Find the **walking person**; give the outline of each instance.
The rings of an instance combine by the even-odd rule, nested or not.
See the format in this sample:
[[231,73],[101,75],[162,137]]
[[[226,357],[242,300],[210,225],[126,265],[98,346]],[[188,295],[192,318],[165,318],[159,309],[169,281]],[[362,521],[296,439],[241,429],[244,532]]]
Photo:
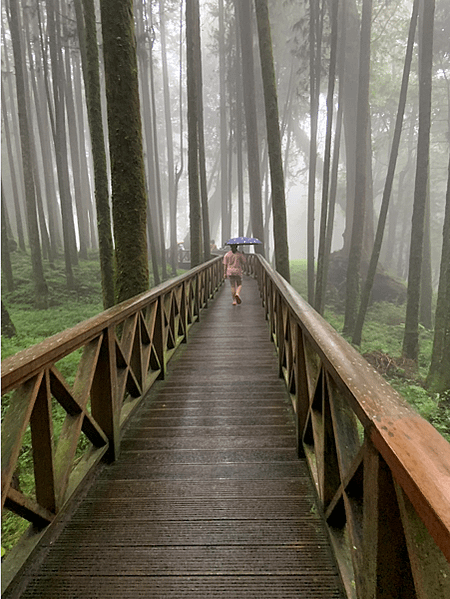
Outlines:
[[242,285],[242,278],[243,268],[246,262],[245,256],[237,250],[237,245],[231,244],[231,250],[225,254],[223,259],[224,269],[224,277],[229,279],[231,288],[233,305],[241,304],[242,301],[240,296]]

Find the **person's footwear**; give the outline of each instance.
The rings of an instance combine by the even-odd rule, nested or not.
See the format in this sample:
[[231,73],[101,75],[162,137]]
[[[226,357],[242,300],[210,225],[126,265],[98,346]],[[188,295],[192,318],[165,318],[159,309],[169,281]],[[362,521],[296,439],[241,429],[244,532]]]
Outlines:
[[239,295],[236,295],[236,298],[237,304],[241,304],[242,301]]
[[237,302],[233,301],[232,304],[233,305],[237,305]]

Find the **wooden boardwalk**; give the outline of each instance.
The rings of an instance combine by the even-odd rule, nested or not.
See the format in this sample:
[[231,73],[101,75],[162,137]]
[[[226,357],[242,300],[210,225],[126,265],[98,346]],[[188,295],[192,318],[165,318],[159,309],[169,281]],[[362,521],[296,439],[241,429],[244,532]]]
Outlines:
[[277,373],[277,363],[255,281],[245,277],[241,306],[232,306],[228,282],[203,314],[201,323],[192,328],[188,345],[182,346],[169,365],[167,379],[156,384],[125,431],[120,459],[103,471],[53,545],[47,548],[44,562],[33,574],[23,597],[44,599],[75,598],[185,598],[220,597],[329,599],[344,597],[324,528],[313,504],[313,488],[304,462],[296,458],[295,425],[288,395]]

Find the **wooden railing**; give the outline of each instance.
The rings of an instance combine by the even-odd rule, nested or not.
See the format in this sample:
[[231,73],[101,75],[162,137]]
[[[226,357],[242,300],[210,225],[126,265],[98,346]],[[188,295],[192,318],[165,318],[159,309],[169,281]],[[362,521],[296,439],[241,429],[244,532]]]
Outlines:
[[254,255],[249,258],[249,271],[257,278],[271,337],[277,348],[280,374],[284,379],[291,395],[297,418],[299,454],[306,456],[348,596],[360,599],[384,598],[399,599],[444,599],[450,596],[450,444],[427,422],[416,413],[373,368],[272,269],[264,259]]
[[[75,491],[102,459],[115,460],[119,454],[121,431],[127,420],[156,379],[164,378],[166,364],[180,343],[187,341],[189,329],[199,319],[200,313],[223,283],[223,268],[219,257],[184,274],[110,309],[97,316],[2,361],[2,397],[8,394],[7,407],[2,424],[2,512],[4,507],[30,522],[32,526],[11,560],[13,570],[28,555],[42,534],[57,517]],[[31,444],[34,467],[34,491],[23,492],[20,477],[20,462],[24,444]],[[76,374],[70,382],[63,374],[64,360],[70,354],[78,363]],[[54,431],[55,414],[59,413],[60,431]],[[13,572],[5,575],[7,579],[13,576]]]

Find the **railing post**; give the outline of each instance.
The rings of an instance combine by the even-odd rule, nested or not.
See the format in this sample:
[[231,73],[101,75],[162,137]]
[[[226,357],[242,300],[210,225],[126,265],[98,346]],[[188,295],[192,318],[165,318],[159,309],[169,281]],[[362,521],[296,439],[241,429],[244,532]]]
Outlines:
[[303,446],[303,434],[306,423],[309,407],[309,389],[307,375],[306,363],[303,334],[300,324],[296,324],[296,334],[295,345],[297,354],[296,357],[296,370],[295,374],[296,386],[296,405],[297,427],[297,449],[299,457],[304,457],[305,454]]
[[93,417],[105,433],[109,442],[109,446],[106,456],[108,460],[113,461],[117,459],[120,449],[120,407],[116,404],[118,403],[117,392],[117,364],[116,355],[115,332],[114,327],[110,326],[105,330],[91,390],[91,411]]
[[164,319],[164,297],[162,294],[157,301],[158,301],[153,342],[160,365],[160,374],[158,375],[158,379],[163,380],[166,374],[166,362],[165,358],[166,342],[166,333]]

